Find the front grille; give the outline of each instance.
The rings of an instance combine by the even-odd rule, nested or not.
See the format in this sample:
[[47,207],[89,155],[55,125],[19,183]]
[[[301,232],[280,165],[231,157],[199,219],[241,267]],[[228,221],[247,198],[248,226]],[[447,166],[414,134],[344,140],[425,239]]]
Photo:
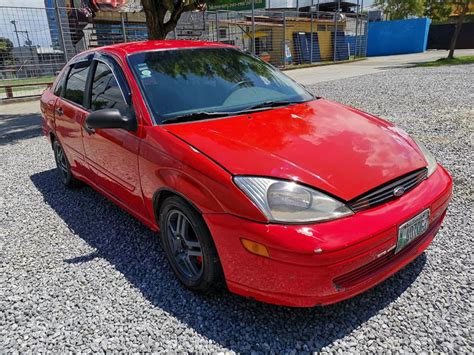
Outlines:
[[353,287],[371,278],[376,276],[395,263],[401,260],[414,249],[415,249],[420,245],[430,236],[437,232],[440,227],[446,212],[443,212],[436,220],[432,221],[430,226],[424,234],[418,237],[410,244],[399,252],[395,254],[395,246],[386,254],[358,268],[340,276],[337,277],[332,281],[337,289],[345,289]]
[[349,207],[355,212],[359,212],[379,205],[399,197],[395,195],[395,190],[402,187],[405,193],[411,190],[421,183],[427,176],[427,168],[423,168],[423,169],[415,171],[391,181],[368,192],[348,202]]

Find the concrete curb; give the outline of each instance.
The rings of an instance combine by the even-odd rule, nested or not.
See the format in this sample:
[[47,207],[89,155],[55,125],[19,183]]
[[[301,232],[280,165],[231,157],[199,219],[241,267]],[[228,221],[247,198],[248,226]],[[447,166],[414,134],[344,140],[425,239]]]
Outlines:
[[358,58],[354,59],[335,62],[324,62],[308,64],[302,64],[288,67],[282,68],[279,70],[285,71],[289,71],[293,70],[309,68],[326,66],[344,64],[362,61],[367,60],[367,56],[362,58]]

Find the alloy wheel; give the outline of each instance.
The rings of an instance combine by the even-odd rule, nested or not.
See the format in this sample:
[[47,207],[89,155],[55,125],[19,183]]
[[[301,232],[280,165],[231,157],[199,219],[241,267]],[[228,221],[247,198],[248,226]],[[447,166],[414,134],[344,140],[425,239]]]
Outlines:
[[199,279],[203,272],[203,257],[201,245],[191,224],[187,217],[180,210],[173,210],[168,214],[167,221],[167,238],[171,249],[175,264],[183,276],[190,280],[195,280]]
[[67,158],[60,144],[56,144],[55,151],[57,167],[64,181],[65,180],[67,179],[69,174],[69,167],[68,163]]

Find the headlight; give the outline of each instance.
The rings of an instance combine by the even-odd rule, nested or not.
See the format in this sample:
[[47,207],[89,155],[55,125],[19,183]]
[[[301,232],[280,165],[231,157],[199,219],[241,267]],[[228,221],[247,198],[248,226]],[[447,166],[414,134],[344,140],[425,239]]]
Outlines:
[[428,171],[427,175],[428,177],[432,175],[436,170],[437,168],[437,164],[436,159],[432,153],[420,142],[418,140],[414,139],[424,156],[424,157],[428,164],[427,169],[428,167]]
[[313,222],[334,219],[350,215],[354,213],[345,204],[318,191],[305,187],[294,182],[285,181],[268,178],[239,176],[233,179],[237,185],[255,204],[265,215],[270,221],[277,222],[300,223]]

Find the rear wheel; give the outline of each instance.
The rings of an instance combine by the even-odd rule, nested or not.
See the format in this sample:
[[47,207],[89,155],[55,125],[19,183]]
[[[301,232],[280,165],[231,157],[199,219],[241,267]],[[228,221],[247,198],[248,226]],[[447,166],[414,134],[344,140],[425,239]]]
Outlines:
[[53,140],[53,149],[58,173],[60,178],[64,185],[71,188],[80,186],[81,182],[73,176],[69,162],[65,153],[61,145],[57,140]]
[[205,293],[212,291],[218,288],[222,285],[223,277],[221,266],[212,238],[201,215],[192,208],[186,201],[179,197],[174,196],[168,198],[163,202],[160,213],[160,226],[162,243],[166,254],[174,272],[180,281],[188,288],[194,291]]

